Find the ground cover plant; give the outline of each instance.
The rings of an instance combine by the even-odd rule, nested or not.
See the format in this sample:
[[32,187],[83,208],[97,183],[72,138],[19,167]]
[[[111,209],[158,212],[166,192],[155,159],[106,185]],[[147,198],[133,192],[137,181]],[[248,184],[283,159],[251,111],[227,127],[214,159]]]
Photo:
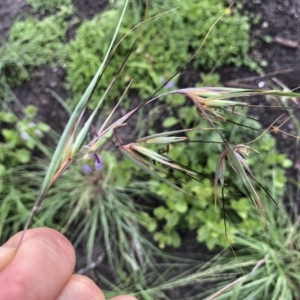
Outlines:
[[[41,21],[33,17],[15,23],[11,28],[9,38],[2,48],[7,55],[3,57],[2,80],[5,84],[5,77],[10,77],[9,87],[28,79],[28,73],[32,68],[49,62],[65,66],[67,70],[67,84],[77,100],[84,91],[104,56],[106,47],[109,43],[113,26],[117,22],[122,1],[116,1],[115,7],[95,16],[92,20],[83,22],[76,32],[75,39],[67,43],[65,36],[69,24],[75,24],[79,22],[75,9],[66,1],[30,1],[29,3],[34,9],[51,11],[57,7],[56,12]],[[96,106],[97,99],[103,92],[129,52],[133,43],[139,34],[143,34],[143,39],[137,40],[133,54],[126,64],[123,75],[110,90],[111,99],[116,100],[122,92],[126,84],[133,79],[132,87],[143,97],[150,96],[161,81],[166,79],[188,60],[190,56],[200,45],[217,18],[223,13],[226,7],[222,1],[216,0],[212,3],[208,1],[204,1],[199,9],[197,1],[182,3],[177,0],[173,0],[167,4],[157,1],[151,1],[146,9],[147,18],[155,17],[163,11],[174,10],[146,23],[137,30],[133,31],[119,46],[115,52],[114,57],[104,75],[95,93],[95,100],[91,100],[89,104],[90,109]],[[216,30],[211,31],[202,48],[202,55],[196,56],[193,62],[193,67],[206,71],[210,71],[222,65],[233,64],[237,66],[246,65],[258,70],[258,64],[249,57],[249,17],[241,16],[235,9],[228,9],[220,20],[215,24]],[[120,29],[120,36],[130,30],[143,19],[145,12],[145,4],[131,2],[133,15],[126,17]],[[239,26],[238,36],[228,34]],[[180,51],[178,51],[178,43],[180,39]],[[187,34],[182,36],[183,28]],[[179,5],[181,9],[173,10]],[[145,78],[142,82],[138,78]]]
[[47,11],[48,12],[53,12],[58,9],[62,7],[70,7],[72,3],[71,0],[50,0],[52,1],[46,0],[39,1],[35,0],[27,0],[28,4],[32,7],[35,12],[39,12],[43,14]]
[[292,219],[288,211],[296,204],[292,201],[288,207],[284,207],[280,202],[277,207],[267,204],[266,209],[269,229],[254,236],[250,237],[241,233],[238,239],[236,252],[238,260],[230,259],[224,255],[219,263],[226,268],[219,268],[220,274],[225,272],[228,276],[222,283],[218,282],[214,288],[210,289],[200,296],[206,299],[243,299],[247,298],[262,299],[299,299],[298,290],[299,275],[297,271],[299,268],[299,217]]
[[[215,131],[205,130],[199,132],[191,132],[186,135],[193,141],[201,140],[199,146],[180,144],[170,150],[170,156],[173,160],[206,176],[200,181],[189,178],[183,174],[176,175],[176,180],[187,186],[190,191],[201,201],[196,201],[188,195],[183,194],[178,200],[177,191],[163,182],[154,181],[150,186],[151,190],[165,199],[165,203],[154,210],[154,220],[159,223],[164,223],[163,230],[155,233],[154,238],[159,241],[161,248],[167,245],[180,246],[180,239],[179,229],[197,230],[197,238],[199,242],[205,242],[210,250],[217,246],[228,247],[228,240],[234,244],[236,234],[241,231],[250,236],[254,234],[256,230],[260,230],[259,220],[251,217],[254,209],[252,204],[240,183],[236,181],[233,171],[229,173],[227,182],[226,193],[222,198],[221,191],[217,195],[222,199],[223,203],[217,207],[212,199],[212,193],[214,186],[213,178],[216,171],[216,163],[222,150],[222,141]],[[259,183],[263,186],[269,186],[272,181],[274,185],[274,199],[282,199],[286,178],[284,174],[284,168],[292,166],[292,162],[274,149],[275,139],[267,134],[251,145],[259,154],[253,151],[246,160],[248,164]],[[241,142],[245,143],[252,140],[262,128],[257,121],[243,118],[237,118],[239,125],[232,126],[230,122],[222,124],[222,132],[230,143],[237,144]],[[177,107],[173,104],[175,110],[178,114],[175,118],[181,125],[191,127],[200,127],[204,123],[195,119],[194,107]],[[231,223],[227,227],[227,236],[224,235],[225,228],[224,219],[224,208]],[[258,193],[265,193],[261,187],[257,187]],[[252,136],[249,132],[249,127],[255,132]],[[247,141],[243,138],[247,135]],[[276,167],[276,175],[273,174]]]
[[[258,150],[255,145],[247,146],[247,141],[239,141],[236,132],[247,126],[257,129],[260,136],[264,131],[256,124],[246,120],[246,124],[242,123],[244,111],[239,111],[235,106],[251,106],[244,100],[233,101],[228,98],[242,97],[259,94],[265,95],[298,96],[289,92],[199,87],[195,89],[178,89],[164,94],[161,98],[167,105],[174,104],[174,98],[180,105],[173,107],[178,113],[162,121],[164,129],[172,131],[162,133],[148,132],[148,136],[142,138],[138,136],[129,141],[122,142],[123,136],[119,133],[126,128],[126,123],[139,109],[134,109],[128,113],[114,119],[110,115],[98,126],[92,126],[98,109],[93,111],[88,119],[83,119],[82,114],[89,102],[98,78],[102,76],[104,63],[97,73],[73,114],[54,156],[42,187],[37,204],[45,197],[44,212],[35,225],[44,224],[48,221],[52,223],[65,223],[64,230],[68,230],[71,224],[77,226],[79,239],[87,237],[88,259],[92,260],[92,251],[98,234],[105,239],[106,254],[112,253],[121,258],[118,270],[120,275],[126,264],[128,272],[141,269],[148,256],[147,251],[140,249],[149,247],[147,240],[141,243],[142,235],[137,228],[147,223],[149,231],[155,231],[161,225],[156,219],[165,220],[169,227],[155,236],[162,246],[168,245],[179,246],[180,240],[174,226],[187,222],[187,228],[199,228],[199,241],[206,241],[210,249],[217,245],[227,246],[228,240],[233,244],[233,235],[238,236],[240,230],[246,229],[248,234],[258,234],[250,226],[262,228],[257,215],[261,214],[262,223],[267,222],[266,214],[260,199],[262,193],[269,194],[259,186],[255,179],[261,180],[255,171],[255,165],[265,159],[267,176],[279,172],[271,179],[276,183],[273,198],[280,197],[285,180],[282,169],[272,165],[273,161],[285,168],[291,163],[283,156],[274,152],[268,156],[255,160],[255,150],[270,151],[274,145],[269,135],[263,133]],[[120,152],[149,174],[161,180],[163,183],[154,182],[150,183],[149,191],[156,192],[164,197],[170,197],[166,203],[155,211],[153,216],[142,212],[143,208],[136,206],[134,197],[138,189],[147,189],[145,182],[149,177],[127,163],[117,161],[113,155],[105,150],[108,145],[114,145],[116,153]],[[221,209],[214,207],[214,193],[221,200],[227,201],[228,229],[225,231]],[[233,183],[225,175],[225,162],[237,175],[238,196],[231,188]],[[207,165],[201,166],[209,177],[203,179],[199,173],[204,171],[195,169],[199,166],[198,157],[203,156],[206,151],[210,153],[207,160]],[[73,189],[69,177],[76,181],[78,187],[72,198],[74,202],[69,202],[67,196]],[[208,214],[199,219],[198,209],[212,212],[212,220],[205,222]],[[117,253],[117,249],[113,250],[114,242],[118,245],[125,245],[126,253]],[[193,107],[181,107],[184,102],[182,95],[187,96]],[[117,207],[122,214],[115,222],[111,217]],[[186,160],[181,161],[182,153],[190,151],[191,161]],[[205,187],[211,198],[211,202],[204,201],[206,195],[201,194]],[[226,130],[230,119],[240,123]],[[173,201],[180,191],[184,201]],[[215,228],[217,223],[222,229],[218,232],[209,231],[210,228]],[[103,232],[97,231],[98,221],[102,222]],[[200,206],[194,204],[199,197],[200,192],[202,202]],[[207,142],[207,146],[195,138],[199,136]],[[114,176],[116,168],[122,172],[122,176]],[[160,292],[157,290],[147,297],[156,297]],[[247,152],[253,147],[253,152],[246,161]],[[66,211],[70,212],[75,206],[75,211],[67,216],[62,212]],[[180,124],[186,131],[171,127]],[[198,152],[198,148],[208,148],[204,153]],[[141,292],[147,288],[142,285],[137,288]],[[252,210],[251,199],[258,208]],[[209,274],[202,274],[202,279],[209,278]],[[147,103],[158,102],[155,97]],[[97,105],[103,105],[104,97]],[[117,235],[113,232],[112,228],[117,228]],[[125,280],[127,276],[125,272],[121,277]],[[186,176],[195,176],[197,181]],[[188,213],[187,217],[183,218],[183,213]],[[182,282],[195,282],[190,279]],[[136,172],[139,176],[130,176]],[[223,188],[218,190],[218,183]],[[76,165],[70,165],[72,160]],[[129,286],[124,283],[124,289]],[[111,263],[115,263],[110,256]],[[224,239],[220,241],[221,234]],[[230,202],[233,197],[235,201]]]
[[[182,1],[173,0],[166,3],[151,0],[145,10],[145,5],[136,4],[136,14],[126,15],[119,32],[120,36],[133,28],[144,16],[146,10],[147,19],[156,16],[164,11],[174,10],[157,18],[150,20],[142,26],[129,34],[116,50],[110,63],[110,67],[106,71],[95,92],[95,98],[90,99],[89,108],[95,108],[98,99],[103,93],[124,59],[129,52],[139,34],[143,37],[136,41],[134,49],[123,70],[123,74],[110,90],[110,98],[115,101],[123,91],[125,86],[132,80],[131,88],[136,90],[141,97],[146,98],[150,96],[159,84],[178,70],[200,46],[212,26],[224,11],[225,7],[223,2],[218,0],[212,1],[202,1],[200,8],[197,1],[182,2]],[[100,15],[96,15],[92,20],[84,22],[77,31],[75,39],[69,43],[66,49],[64,58],[68,70],[67,81],[70,88],[74,94],[80,96],[96,71],[106,48],[101,45],[108,45],[112,31],[111,24],[115,24],[118,18],[118,9],[111,9]],[[249,20],[247,16],[242,16],[233,9],[228,9],[225,14],[217,23],[203,44],[201,55],[197,55],[192,63],[193,67],[208,72],[222,65],[231,64],[238,66],[245,65],[258,69],[258,64],[249,57]],[[230,34],[238,27],[237,35]],[[173,9],[180,5],[180,9]],[[183,29],[186,34],[182,35]]]
[[43,144],[41,140],[45,134],[50,130],[49,126],[40,122],[34,122],[36,111],[36,107],[27,107],[24,112],[25,114],[22,119],[18,119],[14,114],[3,110],[0,113],[0,143],[1,147],[0,160],[0,188],[1,206],[0,219],[2,220],[0,224],[0,231],[1,243],[5,241],[13,232],[17,232],[21,227],[23,222],[25,221],[24,214],[30,208],[32,201],[32,197],[36,196],[36,189],[39,183],[33,180],[30,184],[26,179],[26,174],[29,172],[27,168],[28,164],[33,163],[34,151],[39,151],[48,156],[52,155],[49,149]]
[[0,96],[4,101],[13,98],[10,91],[13,86],[20,84],[25,80],[29,79],[30,73],[36,67],[48,63],[57,61],[58,55],[62,50],[65,37],[68,26],[66,19],[72,14],[72,8],[66,8],[53,15],[47,17],[41,21],[33,17],[29,17],[24,21],[15,22],[11,28],[7,40],[1,40],[0,47],[1,58],[0,65],[0,82],[1,92]]

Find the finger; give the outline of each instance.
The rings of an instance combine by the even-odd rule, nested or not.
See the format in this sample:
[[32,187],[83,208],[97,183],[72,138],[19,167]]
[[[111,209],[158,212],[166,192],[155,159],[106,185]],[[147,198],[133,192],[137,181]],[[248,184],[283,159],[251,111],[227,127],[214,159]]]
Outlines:
[[[19,299],[26,300],[40,299],[47,300],[53,300],[57,296],[72,274],[75,264],[75,255],[74,250],[71,244],[63,235],[56,231],[48,228],[37,228],[28,230],[21,245],[10,264],[0,273],[0,287],[6,287],[1,289],[1,300],[15,300]],[[5,245],[9,247],[17,247],[20,237],[22,233],[18,233],[9,240]]]
[[12,247],[2,247],[4,246],[0,247],[0,272],[11,262],[14,257],[16,252],[16,248]]
[[57,300],[105,300],[104,294],[102,292],[98,287],[91,279],[86,276],[82,275],[74,274],[69,280],[60,293],[56,299]]
[[115,297],[110,300],[136,300],[138,299],[132,296],[126,295],[121,295],[116,297]]

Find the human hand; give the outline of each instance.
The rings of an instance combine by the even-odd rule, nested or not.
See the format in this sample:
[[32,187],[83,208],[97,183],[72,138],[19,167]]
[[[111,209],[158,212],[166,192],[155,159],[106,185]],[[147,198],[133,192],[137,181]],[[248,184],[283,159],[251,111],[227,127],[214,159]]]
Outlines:
[[[37,228],[28,230],[18,251],[16,249],[20,240],[21,232],[15,235],[6,242],[0,249],[0,299],[3,300],[55,300],[104,300],[105,298],[102,292],[92,280],[84,275],[72,274],[75,266],[75,252],[70,242],[61,234],[53,229],[45,228]],[[129,296],[118,296],[111,300],[136,300],[136,298]]]

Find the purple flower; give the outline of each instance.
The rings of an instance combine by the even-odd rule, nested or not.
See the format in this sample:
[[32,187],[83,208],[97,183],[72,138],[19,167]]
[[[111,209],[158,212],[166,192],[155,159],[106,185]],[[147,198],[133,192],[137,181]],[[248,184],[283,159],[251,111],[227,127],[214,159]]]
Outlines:
[[91,167],[89,165],[85,164],[83,164],[82,167],[83,172],[86,174],[87,174],[91,172]]
[[101,170],[103,165],[102,162],[102,158],[100,158],[100,160],[95,162],[95,170],[97,171]]
[[171,81],[166,84],[165,88],[169,89],[173,87],[174,87],[175,83],[174,81]]
[[29,140],[29,136],[26,132],[22,132],[21,134],[21,138],[26,141]]
[[36,126],[36,123],[34,122],[30,122],[29,124],[29,128],[30,126],[31,128]]
[[[174,87],[175,83],[174,81],[169,81],[165,86],[166,89],[170,89],[170,88]],[[165,83],[165,80],[162,76],[160,79],[160,83],[163,84]]]

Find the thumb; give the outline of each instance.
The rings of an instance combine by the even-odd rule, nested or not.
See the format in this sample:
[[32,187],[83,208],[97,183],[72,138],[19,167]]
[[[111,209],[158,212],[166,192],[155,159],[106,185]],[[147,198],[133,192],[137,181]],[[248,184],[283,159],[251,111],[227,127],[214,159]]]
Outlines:
[[132,296],[126,295],[121,295],[116,297],[115,297],[110,300],[136,300],[138,299]]
[[17,249],[14,247],[3,246],[1,247],[0,248],[0,272],[12,261],[15,255]]

